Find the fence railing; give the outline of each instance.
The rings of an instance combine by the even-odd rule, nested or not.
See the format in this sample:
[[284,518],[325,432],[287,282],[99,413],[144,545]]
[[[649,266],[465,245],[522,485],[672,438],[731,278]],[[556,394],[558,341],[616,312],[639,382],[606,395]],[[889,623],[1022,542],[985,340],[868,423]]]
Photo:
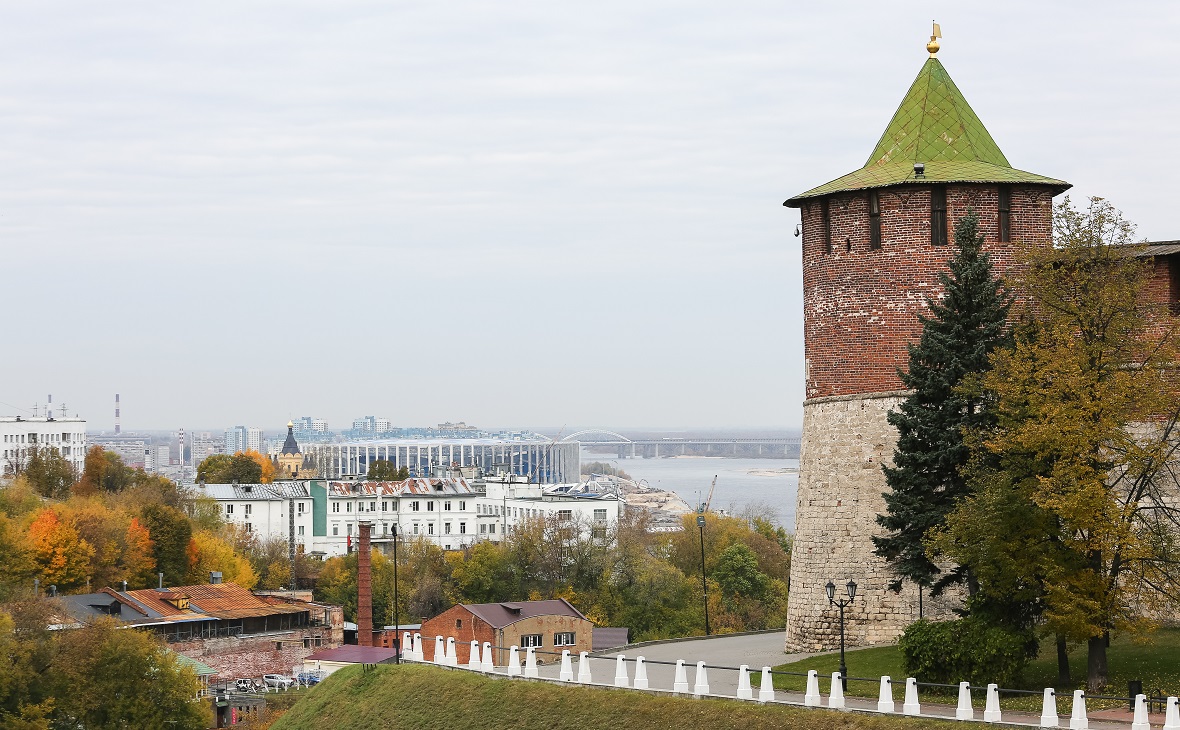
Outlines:
[[[636,689],[702,697],[731,697],[742,700],[898,714],[893,677],[842,677],[839,672],[832,673],[825,702],[818,671],[797,672],[774,670],[768,666],[756,670],[745,664],[736,667],[703,662],[649,660],[642,656],[593,657],[599,664],[615,662],[614,676],[611,682],[594,681],[589,651],[578,651],[576,659],[572,650],[551,651],[535,647],[501,646],[475,641],[457,643],[453,637],[435,636],[430,661],[426,659],[422,635],[405,632],[402,641],[404,660],[458,668],[499,676]],[[1180,699],[1154,691],[1151,697],[1141,693],[1130,696],[1088,695],[1082,690],[1072,691],[1070,714],[1064,725],[1059,714],[1056,689],[1028,690],[1001,688],[996,684],[981,686],[963,682],[956,684],[921,682],[914,678],[905,678],[900,714],[996,723],[1004,721],[1000,703],[1000,695],[1042,696],[1042,707],[1038,727],[1066,727],[1083,730],[1088,729],[1087,699],[1126,702],[1133,712],[1132,730],[1149,730],[1149,711],[1157,704],[1165,714],[1164,730],[1180,730]],[[920,689],[957,690],[958,698],[953,717],[948,706],[941,706],[945,714],[922,712]],[[802,703],[776,698],[774,676],[806,677]],[[879,687],[875,710],[870,701],[858,700],[858,706],[850,707],[845,698],[847,682],[874,682]],[[712,693],[708,672],[737,672],[736,692],[732,695]],[[671,688],[651,687],[647,666],[675,667]],[[560,657],[558,678],[541,676],[537,655]],[[972,700],[974,693],[985,693],[982,716],[977,713]],[[467,662],[458,662],[459,646],[467,646]],[[495,660],[496,653],[507,653],[507,662],[499,665]],[[760,674],[758,689],[754,688],[750,672]],[[689,669],[694,669],[693,683],[689,684]]]

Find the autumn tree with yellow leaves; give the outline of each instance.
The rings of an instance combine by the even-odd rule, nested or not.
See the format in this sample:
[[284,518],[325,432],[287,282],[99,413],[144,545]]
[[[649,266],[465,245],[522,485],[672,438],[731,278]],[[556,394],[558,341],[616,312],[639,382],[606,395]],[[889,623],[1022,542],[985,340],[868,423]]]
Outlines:
[[931,552],[970,567],[979,584],[969,602],[983,612],[997,605],[1036,616],[1043,627],[1060,637],[1088,643],[1088,686],[1095,691],[1107,684],[1106,642],[1110,631],[1140,629],[1176,596],[1180,513],[1176,506],[1180,408],[1180,348],[1172,315],[1148,293],[1154,266],[1144,247],[1132,244],[1133,228],[1108,202],[1095,198],[1081,211],[1066,198],[1054,211],[1054,248],[1028,251],[1017,288],[1023,294],[1013,346],[992,356],[992,369],[975,384],[992,403],[997,424],[994,430],[973,434],[978,449],[971,476],[975,492],[948,517],[946,527],[931,540]]

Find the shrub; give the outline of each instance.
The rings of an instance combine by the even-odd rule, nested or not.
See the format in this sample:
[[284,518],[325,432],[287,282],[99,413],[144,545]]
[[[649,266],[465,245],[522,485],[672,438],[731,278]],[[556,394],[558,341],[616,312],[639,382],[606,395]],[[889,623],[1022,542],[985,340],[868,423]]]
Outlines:
[[1028,662],[1036,654],[1037,644],[1035,636],[1030,632],[1015,631],[987,625],[976,619],[966,618],[942,622],[918,621],[907,627],[899,643],[907,676],[912,676],[928,682],[953,683],[969,681],[973,684],[997,683],[1002,687],[1014,687]]

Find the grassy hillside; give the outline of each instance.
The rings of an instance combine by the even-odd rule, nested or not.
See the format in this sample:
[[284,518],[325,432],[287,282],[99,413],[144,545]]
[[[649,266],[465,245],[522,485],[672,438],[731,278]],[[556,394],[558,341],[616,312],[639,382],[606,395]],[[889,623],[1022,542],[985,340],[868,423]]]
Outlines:
[[[1123,695],[1127,690],[1127,680],[1141,680],[1146,693],[1159,690],[1166,695],[1180,695],[1180,628],[1162,628],[1145,637],[1115,636],[1108,651],[1110,683],[1106,694]],[[900,650],[894,646],[847,651],[848,676],[872,678],[888,674],[896,680],[906,677]],[[1016,689],[1038,690],[1056,685],[1057,669],[1055,643],[1043,640],[1040,654],[1026,669],[1023,680]],[[778,666],[778,670],[800,672],[817,669],[821,677],[821,689],[826,693],[830,674],[838,669],[839,654],[825,654]],[[1078,645],[1071,648],[1070,659],[1074,687],[1056,687],[1060,696],[1067,695],[1070,689],[1086,687],[1086,646]],[[1004,709],[1040,710],[1042,698],[1038,695],[1031,697],[1003,695],[1000,702]],[[803,677],[775,675],[775,688],[803,692],[807,680]],[[877,682],[850,682],[848,694],[852,696],[877,697],[879,690]],[[1088,701],[1088,708],[1121,707],[1125,703],[1092,699]],[[946,696],[936,701],[953,703],[958,693],[950,689]],[[924,688],[921,692],[935,702],[934,691]],[[974,699],[980,708],[985,697],[977,695]],[[895,699],[901,700],[901,687],[895,690]]]
[[417,665],[383,666],[365,673],[355,666],[338,672],[310,691],[273,725],[273,730],[321,730],[325,728],[346,728],[350,730],[383,730],[390,728],[487,730],[529,730],[617,730],[624,727],[737,728],[790,728],[794,730],[892,730],[948,727],[948,722],[882,717],[732,701],[661,697],[639,692],[576,686],[559,686],[543,682],[486,678],[472,673]]

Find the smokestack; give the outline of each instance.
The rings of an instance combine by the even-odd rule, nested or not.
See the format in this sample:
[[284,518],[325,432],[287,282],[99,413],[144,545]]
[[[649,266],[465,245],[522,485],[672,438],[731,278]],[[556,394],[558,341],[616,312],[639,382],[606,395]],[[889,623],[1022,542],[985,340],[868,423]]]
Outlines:
[[159,571],[158,576],[158,590],[163,590],[164,586],[164,573]]
[[47,420],[53,420],[52,394],[48,394],[47,399]]
[[115,396],[115,435],[119,435],[121,432],[121,424],[120,401],[120,394],[116,393]]
[[373,637],[372,608],[371,563],[370,533],[372,522],[359,522],[358,557],[358,609],[357,622],[358,642],[359,646],[372,646]]
[[185,432],[183,428],[180,428],[178,434],[178,443],[179,447],[178,460],[178,464],[183,466],[185,463],[184,457],[185,441]]

